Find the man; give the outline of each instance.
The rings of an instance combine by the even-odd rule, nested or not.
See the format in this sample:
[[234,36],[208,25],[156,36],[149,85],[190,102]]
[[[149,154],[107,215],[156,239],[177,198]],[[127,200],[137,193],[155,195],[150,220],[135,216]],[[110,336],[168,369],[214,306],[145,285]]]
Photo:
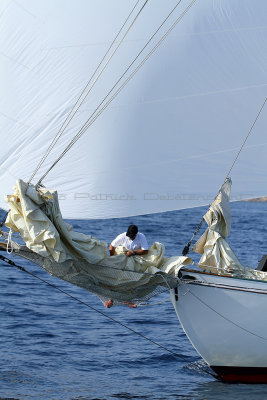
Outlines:
[[[126,256],[130,257],[136,255],[144,255],[148,253],[148,244],[146,238],[144,234],[138,232],[138,227],[135,225],[130,225],[127,231],[117,236],[111,243],[109,247],[110,257],[114,255],[117,246],[124,246],[126,250]],[[113,300],[111,299],[104,303],[105,307],[110,308],[113,304]],[[131,302],[124,303],[131,308],[135,308],[137,305]]]
[[113,256],[115,252],[117,246],[124,246],[126,250],[126,254],[128,257],[136,255],[144,255],[148,253],[148,244],[146,238],[144,234],[138,232],[138,227],[135,225],[130,225],[127,231],[117,236],[111,243],[109,247],[110,255]]

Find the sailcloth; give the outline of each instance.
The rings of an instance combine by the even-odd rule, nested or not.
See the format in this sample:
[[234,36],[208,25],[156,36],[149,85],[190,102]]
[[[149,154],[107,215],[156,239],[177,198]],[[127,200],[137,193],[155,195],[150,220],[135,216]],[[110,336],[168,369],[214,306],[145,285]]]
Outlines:
[[196,243],[193,249],[196,253],[202,254],[202,256],[198,263],[199,268],[209,272],[213,273],[258,280],[267,280],[267,272],[261,271],[246,267],[244,267],[231,248],[226,240],[231,231],[231,217],[230,204],[231,180],[229,177],[222,186],[220,191],[204,216],[204,218],[208,226],[206,230]]
[[[105,71],[68,125],[39,168],[32,184],[26,184],[35,168],[58,133],[108,47],[132,8],[132,0],[100,0],[95,2],[70,0],[46,1],[24,0],[22,5],[16,1],[3,0],[0,5],[0,63],[3,71],[0,75],[0,89],[5,95],[0,98],[0,127],[2,140],[0,178],[0,208],[10,209],[7,224],[11,230],[19,232],[26,245],[16,247],[20,254],[32,260],[54,275],[83,287],[99,295],[121,301],[131,301],[149,296],[160,286],[170,286],[169,277],[173,278],[180,266],[188,263],[189,259],[177,257],[165,259],[163,246],[155,242],[147,256],[127,258],[122,251],[114,257],[107,256],[107,244],[91,236],[77,233],[62,218],[79,219],[123,217],[185,208],[208,204],[239,148],[266,96],[267,44],[266,16],[267,0],[199,0],[190,8],[191,0],[182,0],[166,26],[161,25],[177,0],[149,2]],[[244,269],[226,242],[230,222],[228,213],[229,189],[227,183],[205,217],[209,228],[195,248],[203,255],[200,262],[201,268],[217,268],[220,273],[255,274],[265,279],[264,275]],[[232,197],[236,200],[266,195],[265,173],[267,168],[265,128],[267,113],[262,113],[232,172],[236,187]],[[139,61],[146,60],[139,71],[92,125],[58,163],[54,163],[102,101],[146,43],[148,48]],[[36,191],[34,184],[54,165],[43,183],[48,187],[57,188],[58,193],[44,188]],[[18,175],[23,179],[17,183],[14,194],[4,203],[4,194],[10,193]],[[158,48],[157,43],[172,26],[176,26]],[[157,49],[151,58],[146,58],[153,48]]]
[[117,254],[111,257],[107,253],[107,244],[97,238],[74,231],[72,226],[63,221],[59,207],[57,193],[56,191],[44,188],[36,190],[34,186],[19,180],[14,189],[14,194],[7,196],[7,202],[10,209],[6,222],[7,226],[14,232],[18,232],[27,246],[22,247],[15,245],[19,255],[27,258],[41,266],[51,274],[60,278],[89,290],[103,298],[111,298],[117,302],[145,300],[164,289],[175,286],[177,282],[175,276],[179,268],[190,263],[191,259],[187,257],[174,257],[168,258],[164,257],[164,246],[156,242],[150,247],[147,255],[127,257],[123,249],[119,248]]
[[204,218],[208,225],[207,229],[196,243],[193,250],[198,253],[203,254],[198,264],[199,267],[211,272],[226,273],[243,270],[242,265],[230,247],[226,240],[227,236],[230,234],[231,222],[230,203],[229,205],[231,186],[231,180],[227,179],[216,198],[213,202],[204,216]]
[[[57,189],[63,217],[69,219],[108,218],[138,215],[210,204],[212,199],[266,96],[267,80],[267,31],[266,26],[267,0],[197,0],[171,33],[104,112],[44,180],[44,186]],[[5,209],[4,194],[11,193],[15,180],[20,178],[27,182],[118,31],[133,7],[133,0],[56,0],[27,0],[19,1],[1,0],[0,5],[0,124],[1,138],[0,173],[0,207]],[[67,145],[178,1],[153,0],[148,3],[90,94],[33,180],[34,185]],[[235,183],[232,196],[235,200],[266,195],[267,146],[266,139],[267,112],[263,112],[231,175]],[[148,46],[146,54],[192,1],[182,0],[171,18]]]

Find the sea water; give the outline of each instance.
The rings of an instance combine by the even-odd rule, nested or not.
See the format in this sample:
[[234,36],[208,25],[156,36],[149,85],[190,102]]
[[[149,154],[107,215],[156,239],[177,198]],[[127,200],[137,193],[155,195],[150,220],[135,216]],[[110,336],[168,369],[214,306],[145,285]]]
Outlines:
[[[0,261],[1,278],[0,283],[0,335],[1,339],[0,376],[0,399],[59,400],[154,399],[183,400],[187,399],[210,400],[234,399],[238,400],[267,399],[267,385],[225,384],[209,374],[209,370],[191,345],[181,328],[167,293],[151,299],[151,305],[131,309],[124,306],[105,309],[97,297],[82,289],[50,276],[40,268],[23,259],[15,258],[16,262],[30,271],[114,319],[139,332],[178,355],[174,356],[162,348],[136,335],[120,325],[33,277]],[[166,245],[166,256],[179,255],[200,221],[205,210],[203,207],[190,210],[185,210],[145,216],[104,221],[72,221],[76,230],[93,235],[109,242],[118,234],[126,230],[129,224],[135,223],[146,236],[150,244],[158,240]],[[229,241],[236,254],[245,265],[256,267],[261,255],[267,252],[267,237],[265,219],[267,219],[267,203],[251,203],[241,202],[232,204],[232,230]]]

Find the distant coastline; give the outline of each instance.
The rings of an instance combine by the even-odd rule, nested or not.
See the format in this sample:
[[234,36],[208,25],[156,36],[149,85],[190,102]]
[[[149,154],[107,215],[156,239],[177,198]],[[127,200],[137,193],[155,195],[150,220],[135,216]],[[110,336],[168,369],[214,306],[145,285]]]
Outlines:
[[267,202],[267,197],[256,197],[258,198],[254,198],[243,200],[241,201],[250,202]]

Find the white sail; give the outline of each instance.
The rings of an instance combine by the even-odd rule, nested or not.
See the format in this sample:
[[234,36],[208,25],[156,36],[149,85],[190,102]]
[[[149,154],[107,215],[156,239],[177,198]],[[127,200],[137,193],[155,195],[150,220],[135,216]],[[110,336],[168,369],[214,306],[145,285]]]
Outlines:
[[27,246],[22,246],[15,242],[9,237],[8,244],[17,254],[39,265],[52,275],[93,292],[102,298],[115,300],[119,304],[128,301],[144,301],[161,292],[177,285],[176,275],[182,266],[189,265],[192,261],[189,257],[175,256],[168,258],[164,257],[165,246],[156,241],[148,250],[147,254],[128,257],[123,246],[117,246],[114,256],[107,255],[107,244],[92,236],[76,232],[72,226],[63,221],[59,207],[57,193],[46,189],[38,190],[32,185],[28,185],[22,181],[18,181],[14,194],[9,196],[7,200],[10,210],[5,225],[10,228],[10,232],[18,232]]
[[[267,45],[266,12],[267,6],[266,0],[200,0],[194,4],[163,43],[99,118],[48,175],[44,182],[46,187],[58,189],[63,218],[106,218],[164,211],[210,203],[224,178],[266,95]],[[0,127],[1,131],[0,206],[5,209],[4,194],[11,193],[16,180],[20,178],[27,181],[55,135],[134,4],[131,0],[102,0],[96,1],[78,0],[30,0],[16,1],[2,0],[0,6],[0,59],[1,70]],[[58,156],[172,8],[178,2],[154,0],[148,3],[106,70],[35,178],[35,183]],[[231,175],[234,182],[233,199],[247,198],[266,194],[266,109],[258,121]],[[187,0],[181,2],[168,24],[166,30],[191,2]],[[153,43],[159,39],[158,34]]]

